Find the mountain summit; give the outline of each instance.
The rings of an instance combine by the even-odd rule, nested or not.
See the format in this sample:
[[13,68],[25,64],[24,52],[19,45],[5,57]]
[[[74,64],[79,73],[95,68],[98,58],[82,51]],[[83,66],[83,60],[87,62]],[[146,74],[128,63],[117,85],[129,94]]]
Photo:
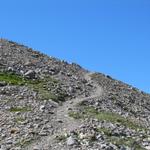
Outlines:
[[120,81],[111,78],[110,76],[99,73],[93,73],[74,63],[70,64],[66,62],[46,55],[27,47],[8,40],[1,39],[0,42],[0,122],[0,150],[143,150],[145,149],[150,150],[150,95]]

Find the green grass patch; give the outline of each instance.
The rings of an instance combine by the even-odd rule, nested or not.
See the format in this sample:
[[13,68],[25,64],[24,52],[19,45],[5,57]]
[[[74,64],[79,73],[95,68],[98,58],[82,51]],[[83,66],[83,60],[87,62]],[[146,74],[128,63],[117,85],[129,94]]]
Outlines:
[[96,110],[92,107],[85,107],[84,111],[84,115],[89,117],[93,117],[98,119],[99,120],[103,120],[114,123],[118,123],[129,128],[137,130],[138,129],[144,129],[144,127],[143,127],[139,124],[134,121],[134,123],[131,119],[127,118],[124,117],[118,114],[111,112],[102,111],[100,112]]
[[22,144],[23,149],[24,148],[29,145],[33,143],[35,141],[31,139],[27,140],[22,141],[21,146]]
[[31,108],[29,107],[12,107],[11,109],[10,107],[10,112],[26,112],[31,111]]
[[20,147],[24,148],[28,146],[34,142],[36,140],[34,139],[23,139],[19,141],[14,145],[17,146],[22,146]]
[[127,147],[133,148],[137,150],[146,150],[140,146],[140,144],[135,141],[136,140],[131,137],[117,136],[112,135],[112,131],[108,128],[102,127],[104,128],[98,128],[97,131],[101,133],[104,133],[108,139],[108,141],[115,145],[119,148],[121,148],[119,147],[123,145],[125,146],[129,146]]
[[0,72],[0,81],[3,81],[9,84],[16,85],[20,85],[25,84],[25,82],[24,78],[20,76],[13,73],[7,72]]
[[110,129],[106,128],[102,127],[104,128],[98,128],[97,131],[100,132],[104,133],[105,135],[110,136],[112,135],[112,133]]
[[79,119],[83,117],[79,112],[71,111],[68,113],[69,116],[75,119]]
[[37,92],[41,100],[47,100],[51,99],[56,102],[63,101],[65,101],[66,96],[67,96],[65,92],[61,91],[58,91],[57,94],[51,91],[52,90],[47,90],[51,87],[52,88],[56,86],[57,85],[59,85],[59,82],[56,80],[49,77],[47,78],[46,78],[42,80],[33,81],[27,84],[32,88],[33,88],[33,90]]
[[15,120],[15,122],[20,123],[25,121],[25,119],[21,117],[16,117]]
[[119,147],[123,145],[126,146],[127,146],[134,149],[139,150],[145,150],[145,148],[141,147],[141,145],[135,141],[136,140],[131,137],[120,138],[112,136],[110,137],[108,137],[111,143],[114,144]]
[[98,111],[92,107],[84,106],[83,108],[82,106],[81,112],[77,112],[73,111],[69,112],[69,116],[76,119],[80,119],[83,118],[81,119],[90,118],[95,118],[99,120],[104,120],[108,122],[114,123],[118,123],[128,128],[133,129],[137,131],[138,130],[146,130],[145,127],[144,127],[135,120],[129,119],[131,118],[126,118],[116,113],[103,111]]
[[3,81],[11,85],[25,85],[37,92],[41,100],[47,100],[51,99],[57,102],[61,101],[65,101],[65,99],[67,96],[67,94],[63,91],[59,90],[59,91],[54,93],[52,90],[53,89],[58,86],[59,88],[61,84],[60,81],[59,81],[48,76],[43,79],[38,80],[40,79],[33,80],[24,78],[24,77],[11,72],[0,72],[0,81]]
[[114,123],[118,123],[122,125],[131,129],[137,130],[141,129],[139,130],[146,130],[146,128],[144,127],[134,120],[134,121],[129,118],[126,118],[116,113],[103,111],[98,111],[92,107],[86,106],[82,106],[82,112],[80,114],[77,112],[70,112],[69,116],[70,116],[76,119],[85,118],[95,118],[102,121],[103,120],[104,120],[108,122]]

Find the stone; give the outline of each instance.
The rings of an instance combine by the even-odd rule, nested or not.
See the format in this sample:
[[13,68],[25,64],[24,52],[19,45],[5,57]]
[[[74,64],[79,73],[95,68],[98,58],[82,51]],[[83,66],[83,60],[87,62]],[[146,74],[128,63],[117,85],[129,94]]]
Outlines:
[[79,136],[80,139],[85,139],[86,138],[86,134],[80,133]]
[[59,123],[63,123],[63,121],[59,119],[57,119],[58,124]]
[[68,89],[69,93],[74,93],[76,91],[73,89],[74,88],[70,86]]
[[6,146],[2,145],[0,145],[0,150],[7,150]]
[[17,148],[14,148],[14,150],[21,150],[23,148],[19,147],[15,147]]
[[36,75],[35,71],[31,70],[27,71],[24,75],[25,77],[31,79],[35,79],[35,75]]
[[68,110],[72,111],[71,110],[73,109],[69,107]]
[[40,107],[40,111],[44,111],[45,107],[45,105],[41,105]]
[[8,84],[6,82],[2,81],[0,81],[0,87],[6,86]]
[[6,144],[12,144],[14,142],[10,139],[6,141]]
[[77,144],[77,140],[71,136],[67,138],[67,144],[68,146],[72,146]]
[[13,67],[8,67],[7,71],[8,69],[8,71],[12,71],[13,73],[14,69]]
[[47,136],[47,133],[43,131],[38,134],[41,136]]
[[150,144],[149,146],[145,146],[145,149],[150,150]]
[[34,145],[33,150],[41,150],[39,146],[35,146]]
[[121,146],[120,150],[128,150],[123,146]]

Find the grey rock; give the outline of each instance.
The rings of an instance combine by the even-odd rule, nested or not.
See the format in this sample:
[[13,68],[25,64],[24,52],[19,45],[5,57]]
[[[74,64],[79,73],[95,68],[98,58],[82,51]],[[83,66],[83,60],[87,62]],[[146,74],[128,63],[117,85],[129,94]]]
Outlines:
[[45,105],[41,105],[40,107],[40,111],[44,111],[45,107]]
[[35,79],[35,75],[36,75],[35,71],[31,70],[27,71],[24,75],[25,77],[31,79]]
[[0,81],[0,87],[6,86],[8,84],[6,82],[2,81]]
[[76,145],[78,143],[77,140],[78,139],[76,139],[71,136],[67,138],[67,145],[70,146]]
[[120,150],[128,150],[123,146],[121,146]]
[[7,139],[6,144],[12,144],[13,142],[11,139],[9,140],[8,141]]
[[43,131],[38,134],[41,136],[47,136],[49,134],[45,131]]
[[38,146],[34,146],[33,149],[34,150],[40,150],[42,149]]
[[14,68],[12,67],[8,67],[8,69],[6,70],[13,72],[14,70]]

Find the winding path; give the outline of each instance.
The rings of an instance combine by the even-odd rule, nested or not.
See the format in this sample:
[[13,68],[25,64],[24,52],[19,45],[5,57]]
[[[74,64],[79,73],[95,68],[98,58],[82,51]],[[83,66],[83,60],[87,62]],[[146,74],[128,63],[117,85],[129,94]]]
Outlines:
[[[78,97],[69,101],[64,102],[62,105],[57,108],[56,119],[56,120],[61,122],[61,127],[58,129],[54,131],[53,135],[39,139],[41,140],[37,142],[32,144],[25,149],[26,150],[47,150],[52,149],[50,150],[55,150],[56,141],[55,138],[58,135],[62,135],[62,133],[69,133],[69,132],[74,130],[78,128],[82,123],[82,121],[81,120],[77,120],[70,117],[69,116],[68,114],[69,110],[73,110],[76,106],[79,103],[85,100],[93,99],[98,97],[102,96],[103,92],[102,88],[95,82],[91,80],[91,77],[90,77],[92,73],[87,73],[86,75],[85,73],[85,78],[90,84],[92,81],[92,85],[95,86],[95,90],[93,94],[88,97]],[[35,148],[36,146],[37,148],[37,149]],[[49,148],[50,147],[52,148]]]

